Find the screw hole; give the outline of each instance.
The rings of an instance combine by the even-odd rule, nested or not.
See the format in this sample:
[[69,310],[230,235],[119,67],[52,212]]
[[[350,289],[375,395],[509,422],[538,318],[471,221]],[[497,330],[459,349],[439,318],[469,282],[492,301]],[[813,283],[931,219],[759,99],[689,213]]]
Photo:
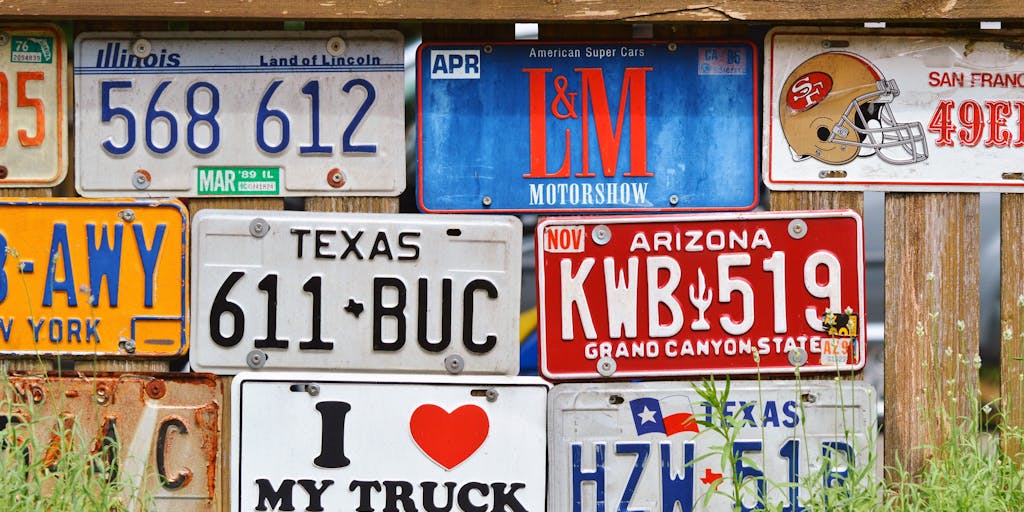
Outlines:
[[448,228],[446,232],[448,236],[456,237],[461,236],[462,232],[461,233],[461,229],[455,228]]
[[623,403],[624,403],[624,398],[620,395],[611,395],[609,398],[609,403],[613,405],[619,405]]

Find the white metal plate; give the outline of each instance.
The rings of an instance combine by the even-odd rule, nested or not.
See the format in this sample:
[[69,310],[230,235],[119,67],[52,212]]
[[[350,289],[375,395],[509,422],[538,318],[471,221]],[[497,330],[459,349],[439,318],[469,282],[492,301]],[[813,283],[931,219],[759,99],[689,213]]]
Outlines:
[[[807,497],[803,489],[798,494],[786,484],[820,485],[826,476],[836,477],[851,465],[867,463],[874,442],[875,420],[873,389],[863,382],[801,381],[732,382],[725,404],[739,426],[731,445],[744,460],[735,466],[723,467],[722,448],[727,442],[720,434],[698,422],[708,418],[708,408],[689,382],[583,383],[555,385],[549,395],[549,510],[571,512],[603,510],[676,510],[674,500],[681,502],[682,511],[733,511],[734,505],[729,498],[738,481],[745,511],[758,504],[755,475],[761,471],[769,483],[765,491],[768,501],[784,510],[803,510],[790,505]],[[704,498],[716,489],[723,494]]]
[[[1010,47],[1005,33],[962,36],[936,31],[879,31],[786,27],[773,30],[766,36],[764,180],[771,190],[981,191],[1024,192],[1024,175],[1020,163],[1024,148],[1024,103],[1019,92],[1024,85],[1024,54]],[[876,107],[886,102],[896,127],[885,132],[886,149],[881,151],[837,142],[857,139],[855,107],[848,117],[853,123],[841,121],[854,96]],[[867,115],[862,124],[879,129],[881,124]],[[878,82],[885,83],[888,94],[881,94]],[[817,139],[835,133],[831,142]],[[876,140],[881,141],[881,132],[875,132]]]
[[176,196],[181,197],[251,195],[281,196],[352,195],[397,196],[405,187],[404,77],[402,35],[390,29],[320,32],[215,32],[84,33],[75,40],[75,79],[76,187],[83,196]]
[[232,392],[231,511],[276,510],[308,510],[431,510],[448,503],[451,510],[544,510],[546,445],[545,426],[547,385],[539,379],[526,377],[455,378],[439,381],[417,376],[382,376],[378,378],[296,373],[240,374],[234,378]]
[[518,374],[518,314],[520,301],[522,225],[516,217],[475,215],[366,214],[221,210],[202,210],[195,216],[192,231],[193,247],[190,363],[196,370],[227,374],[250,368],[273,370],[338,370],[342,371],[499,374]]

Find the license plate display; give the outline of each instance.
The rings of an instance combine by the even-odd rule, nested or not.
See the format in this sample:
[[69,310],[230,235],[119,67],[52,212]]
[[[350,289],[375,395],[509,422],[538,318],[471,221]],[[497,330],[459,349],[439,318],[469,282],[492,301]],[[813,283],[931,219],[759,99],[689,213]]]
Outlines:
[[405,187],[404,72],[402,35],[395,30],[351,30],[328,32],[236,32],[84,33],[75,40],[76,140],[76,187],[83,196],[289,196],[356,195],[397,196]]
[[69,199],[6,199],[0,202],[0,306],[1,355],[16,356],[55,355],[156,357],[184,355],[187,349],[187,235],[188,217],[184,206],[178,201],[93,201]]
[[438,382],[421,376],[382,375],[378,378],[324,374],[248,372],[234,377],[232,390],[231,511],[271,510],[354,510],[490,510],[543,511],[545,507],[547,386],[540,379],[525,377],[492,377],[480,380],[454,376]]
[[0,187],[53,187],[63,181],[67,172],[68,138],[66,127],[68,84],[66,38],[62,29],[54,25],[16,24],[0,24],[0,34],[5,42],[0,46]]
[[250,368],[301,370],[383,371],[433,373],[518,374],[518,314],[520,301],[522,224],[513,216],[375,214],[202,210],[193,219],[192,367],[225,375]]
[[521,41],[466,44],[427,43],[420,46],[417,57],[419,178],[418,201],[423,211],[558,212],[599,212],[749,210],[757,204],[759,146],[756,99],[757,51],[749,41],[627,42],[560,43]]
[[860,216],[851,211],[777,212],[723,215],[666,215],[643,217],[604,217],[550,218],[541,222],[536,229],[540,371],[550,379],[703,375],[711,373],[786,373],[801,365],[801,371],[857,370],[865,365],[863,236]]
[[[83,443],[72,448],[87,452],[104,447],[111,449],[105,461],[120,475],[139,488],[139,494],[153,497],[159,512],[206,512],[220,509],[226,487],[220,476],[224,450],[220,441],[224,391],[220,381],[211,374],[154,373],[145,375],[120,375],[99,373],[87,376],[9,376],[3,386],[9,386],[13,400],[4,402],[0,409],[0,433],[6,437],[11,429],[31,428],[35,442],[26,444],[25,452],[30,464],[61,451],[61,438],[54,435],[55,429],[68,429],[74,434],[68,437],[70,443]],[[4,441],[4,449],[11,449]]]
[[766,38],[765,133],[767,146],[764,179],[769,188],[783,190],[989,191],[1024,192],[1024,176],[1020,164],[1024,149],[1024,105],[1019,92],[1024,85],[1024,56],[1000,35],[966,37],[935,31],[867,31],[788,27],[771,30]]
[[[695,511],[705,512],[754,509],[803,510],[811,489],[844,485],[847,475],[871,462],[875,432],[874,391],[863,382],[795,381],[732,382],[725,396],[723,384],[717,384],[725,413],[718,412],[687,382],[557,384],[549,394],[549,511],[592,512],[604,510]],[[729,441],[704,422],[709,422],[733,436]],[[741,503],[733,503],[734,491],[738,491]]]

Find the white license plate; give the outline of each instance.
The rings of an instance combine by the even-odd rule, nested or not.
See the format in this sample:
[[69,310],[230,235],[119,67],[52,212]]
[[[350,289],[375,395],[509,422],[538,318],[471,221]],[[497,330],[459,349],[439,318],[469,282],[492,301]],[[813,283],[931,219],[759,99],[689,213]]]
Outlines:
[[385,371],[435,373],[518,374],[518,315],[520,299],[522,226],[513,216],[377,214],[204,210],[195,215],[192,234],[191,366],[202,371],[227,374],[250,368],[304,370]]
[[283,373],[260,374],[242,373],[232,380],[231,511],[274,510],[515,510],[544,511],[545,490],[545,422],[547,385],[537,378],[493,377],[481,380],[462,378],[434,381],[418,376],[383,376],[373,379],[323,374]]
[[327,32],[244,32],[84,33],[75,40],[75,79],[76,187],[83,196],[179,196],[399,195],[405,188],[404,75],[402,35],[394,30],[354,30]]
[[[606,510],[676,510],[677,501],[684,511],[722,511],[736,508],[729,498],[738,486],[744,511],[756,509],[760,498],[782,510],[802,510],[810,487],[843,480],[843,472],[868,463],[874,440],[875,420],[873,390],[863,382],[796,381],[732,382],[724,407],[740,427],[728,448],[724,437],[699,422],[708,420],[710,408],[692,386],[701,383],[675,382],[557,384],[549,395],[549,510],[571,512]],[[726,424],[712,414],[711,421],[720,426]],[[759,499],[759,482],[767,483]],[[735,457],[722,458],[723,451]]]
[[46,187],[58,185],[65,177],[68,165],[67,100],[68,81],[66,40],[63,29],[54,25],[44,24],[0,24],[0,38],[4,39],[0,47],[0,187]]

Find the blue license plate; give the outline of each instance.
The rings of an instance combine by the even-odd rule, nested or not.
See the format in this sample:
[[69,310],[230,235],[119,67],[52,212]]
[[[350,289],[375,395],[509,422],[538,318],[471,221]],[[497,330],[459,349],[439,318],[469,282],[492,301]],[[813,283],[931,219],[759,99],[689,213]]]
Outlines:
[[757,204],[759,150],[756,87],[757,59],[753,43],[742,41],[587,43],[560,44],[524,41],[504,43],[449,44],[427,43],[420,46],[417,58],[418,108],[418,204],[424,212],[620,212],[750,210]]

